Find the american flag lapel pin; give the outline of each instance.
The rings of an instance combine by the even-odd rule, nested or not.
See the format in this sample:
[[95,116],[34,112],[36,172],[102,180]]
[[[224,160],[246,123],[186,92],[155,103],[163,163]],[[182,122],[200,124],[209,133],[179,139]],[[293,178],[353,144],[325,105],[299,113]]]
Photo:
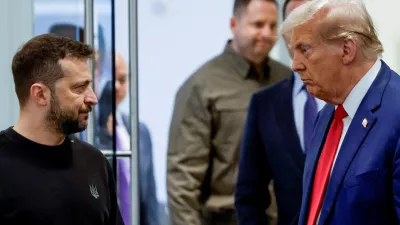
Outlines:
[[362,122],[362,126],[365,128],[366,128],[368,124],[368,121],[365,117]]

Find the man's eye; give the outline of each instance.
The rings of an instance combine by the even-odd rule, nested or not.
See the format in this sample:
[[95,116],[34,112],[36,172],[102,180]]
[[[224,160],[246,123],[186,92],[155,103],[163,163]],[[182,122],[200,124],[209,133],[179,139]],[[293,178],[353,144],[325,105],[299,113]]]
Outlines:
[[255,21],[254,26],[258,28],[262,28],[264,25],[264,23],[262,22],[256,22]]
[[300,49],[303,54],[307,52],[310,48],[311,47],[306,46],[302,46]]
[[79,93],[83,92],[86,88],[86,85],[80,85],[82,86],[78,86],[75,90]]

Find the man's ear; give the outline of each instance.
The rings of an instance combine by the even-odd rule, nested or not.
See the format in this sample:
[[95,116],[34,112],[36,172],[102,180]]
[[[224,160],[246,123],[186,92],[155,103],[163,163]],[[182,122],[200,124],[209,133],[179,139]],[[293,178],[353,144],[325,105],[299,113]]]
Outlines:
[[41,83],[35,83],[31,86],[30,90],[30,94],[31,98],[35,101],[35,103],[41,106],[45,106],[48,104],[49,104],[51,96],[51,91],[48,87]]
[[353,62],[356,57],[357,53],[357,45],[354,39],[348,38],[350,39],[345,39],[342,46],[342,60],[345,65],[349,64],[349,63]]
[[238,23],[238,18],[236,16],[232,16],[230,20],[230,25],[231,31],[234,35],[235,33],[236,35]]

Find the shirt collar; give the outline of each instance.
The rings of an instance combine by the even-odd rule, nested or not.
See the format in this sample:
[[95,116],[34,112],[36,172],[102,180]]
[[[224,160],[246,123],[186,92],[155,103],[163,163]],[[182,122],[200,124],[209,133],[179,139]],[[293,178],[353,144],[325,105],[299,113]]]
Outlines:
[[[231,44],[232,40],[228,40],[224,50],[223,55],[227,57],[231,62],[233,67],[243,79],[246,79],[255,74],[255,70],[249,62],[241,55],[234,50],[231,46]],[[269,75],[269,58],[265,60],[265,65],[264,72],[265,70],[264,79],[267,79]]]
[[380,70],[381,66],[381,62],[378,58],[375,63],[365,75],[356,85],[351,91],[350,93],[345,100],[343,104],[343,106],[346,111],[348,115],[351,119],[354,117],[357,110],[368,90],[377,76]]

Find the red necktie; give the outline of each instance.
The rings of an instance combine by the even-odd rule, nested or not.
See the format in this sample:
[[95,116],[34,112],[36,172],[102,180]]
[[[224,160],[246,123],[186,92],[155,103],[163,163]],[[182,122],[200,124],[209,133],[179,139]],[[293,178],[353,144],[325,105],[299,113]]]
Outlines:
[[331,124],[324,146],[320,156],[315,174],[312,190],[309,215],[307,225],[315,225],[323,202],[325,192],[329,179],[332,166],[337,150],[340,140],[343,128],[343,119],[348,115],[342,105],[339,105],[335,111],[334,118]]

